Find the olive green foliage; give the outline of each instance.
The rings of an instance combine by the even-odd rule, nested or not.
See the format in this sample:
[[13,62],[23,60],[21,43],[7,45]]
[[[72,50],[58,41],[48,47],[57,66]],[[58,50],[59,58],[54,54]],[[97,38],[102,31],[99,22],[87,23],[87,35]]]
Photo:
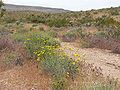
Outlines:
[[15,42],[20,42],[22,43],[26,40],[27,36],[26,38],[27,34],[15,33],[17,34],[13,34],[12,37],[13,38]]
[[61,44],[46,33],[43,32],[33,33],[34,32],[30,33],[29,34],[27,38],[27,39],[26,43],[25,41],[27,49],[29,50],[30,54],[33,54],[33,52],[40,49],[41,48],[43,48],[41,47],[47,45],[51,46],[55,46],[58,47],[55,45],[59,45]]
[[100,31],[99,30],[96,34],[96,36],[103,38],[109,38],[107,39],[112,38],[119,39],[120,37],[120,30],[118,29],[112,29],[110,30],[109,28],[108,30]]
[[58,17],[52,17],[52,14],[51,16],[48,14],[46,14],[36,15],[33,14],[28,17],[27,18],[28,21],[34,23],[41,23],[46,24],[52,27],[54,26],[57,27],[63,27],[68,25],[69,23],[69,22],[66,18],[62,18],[57,16]]
[[82,38],[81,39],[85,37],[86,35],[87,37],[87,33],[83,30],[80,28],[79,29],[71,30],[64,35],[70,39],[74,40],[78,38]]
[[0,16],[1,18],[4,14],[5,9],[3,9],[4,3],[3,4],[2,0],[0,0]]
[[8,28],[4,26],[0,26],[0,36],[7,35],[11,33],[12,33]]
[[14,23],[16,21],[15,18],[10,17],[8,16],[4,16],[2,20],[7,23]]
[[50,31],[45,32],[52,37],[56,38],[58,36],[57,32],[53,30],[48,30]]
[[68,25],[69,23],[69,21],[65,18],[53,18],[49,20],[48,20],[47,24],[52,27],[54,26],[57,27],[64,27]]
[[59,49],[60,43],[46,33],[44,32],[40,32],[42,33],[36,33],[29,35],[29,36],[25,42],[26,47],[29,52],[32,55],[30,56],[34,56],[36,57],[38,62],[40,62],[40,66],[42,66],[45,71],[50,73],[53,77],[54,78],[53,83],[53,89],[56,90],[64,90],[67,79],[66,77],[70,77],[74,78],[76,75],[78,71],[78,66],[76,62],[69,58],[63,53],[61,53],[58,51],[57,50],[58,47]]
[[119,27],[120,23],[112,18],[111,17],[107,17],[103,16],[104,17],[98,18],[96,20],[96,25],[98,26],[105,27],[103,26],[110,27]]
[[46,20],[45,16],[41,15],[35,15],[34,14],[30,15],[28,18],[27,16],[27,20],[33,23],[45,23],[46,21]]
[[90,16],[87,16],[83,17],[80,21],[81,24],[84,24],[93,22],[95,20]]

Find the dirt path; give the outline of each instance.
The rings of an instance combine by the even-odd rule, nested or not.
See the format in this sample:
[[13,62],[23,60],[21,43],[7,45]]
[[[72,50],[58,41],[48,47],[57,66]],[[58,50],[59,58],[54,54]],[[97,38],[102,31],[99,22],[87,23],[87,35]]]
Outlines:
[[76,47],[74,44],[70,43],[62,42],[61,45],[65,53],[71,57],[72,58],[76,60],[77,59],[79,58],[77,57],[75,57],[74,54],[80,54],[85,61],[91,64],[94,64],[94,66],[99,67],[102,69],[102,72],[105,77],[108,76],[116,78],[119,78],[120,80],[120,55],[118,54],[109,53],[111,52],[107,50],[95,49],[94,48],[90,49],[91,48],[85,49],[84,47],[84,49]]
[[23,66],[22,67],[18,66],[17,66],[14,68],[0,73],[0,90],[50,90],[50,81],[51,81],[49,77],[47,76],[49,75],[46,75],[36,67],[37,64],[32,62],[28,62],[30,63],[27,63]]

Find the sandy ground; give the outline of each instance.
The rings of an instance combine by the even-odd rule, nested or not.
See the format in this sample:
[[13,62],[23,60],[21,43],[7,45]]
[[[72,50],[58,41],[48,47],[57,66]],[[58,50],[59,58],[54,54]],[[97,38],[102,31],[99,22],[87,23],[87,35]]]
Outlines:
[[114,78],[112,77],[120,79],[120,56],[119,54],[109,53],[111,52],[107,50],[103,50],[94,48],[80,48],[76,47],[74,43],[70,43],[62,42],[61,45],[65,53],[72,58],[76,60],[79,58],[77,57],[75,57],[74,54],[80,54],[82,59],[91,64],[94,64],[95,67],[100,67],[102,69],[102,73],[104,77],[111,76],[109,77]]
[[0,90],[51,90],[50,87],[50,83],[51,81],[48,75],[44,74],[41,70],[37,68],[37,64],[32,62],[30,62],[22,66],[17,66],[12,69],[5,71],[0,73]]

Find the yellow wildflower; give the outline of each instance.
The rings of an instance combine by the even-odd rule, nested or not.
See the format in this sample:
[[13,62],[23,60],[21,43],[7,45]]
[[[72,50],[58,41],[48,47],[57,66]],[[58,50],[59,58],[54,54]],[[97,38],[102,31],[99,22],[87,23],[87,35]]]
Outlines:
[[77,55],[78,54],[74,54],[75,58]]
[[74,49],[70,47],[69,50],[73,50]]
[[76,60],[80,61],[81,60],[80,57]]
[[40,56],[42,54],[37,54],[37,56]]
[[31,40],[29,38],[26,40]]
[[72,64],[75,65],[77,63],[73,62]]

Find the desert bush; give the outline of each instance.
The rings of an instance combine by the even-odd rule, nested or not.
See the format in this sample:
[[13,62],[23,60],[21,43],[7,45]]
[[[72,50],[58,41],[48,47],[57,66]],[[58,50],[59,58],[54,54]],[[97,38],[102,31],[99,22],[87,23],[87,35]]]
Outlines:
[[119,22],[118,22],[112,18],[110,17],[106,17],[102,16],[104,17],[98,18],[94,21],[96,21],[96,25],[95,23],[96,26],[105,27],[116,27],[114,28],[119,27]]
[[110,14],[114,16],[115,15],[119,15],[119,11],[115,10],[111,10],[110,13]]
[[4,15],[5,9],[3,8],[4,4],[2,0],[0,2],[0,17],[2,17]]
[[120,48],[120,43],[118,39],[117,40],[112,38],[106,38],[98,36],[91,36],[86,38],[87,42],[91,45],[89,46],[102,49],[107,49],[112,51],[110,52],[119,53],[120,53],[120,49],[119,46]]
[[62,90],[66,89],[67,81],[65,78],[58,78],[54,80],[53,83],[53,90]]
[[41,67],[42,65],[43,70],[47,72],[51,75],[52,75],[53,79],[54,79],[53,82],[53,89],[56,90],[62,90],[60,89],[64,90],[65,86],[65,81],[66,83],[67,77],[69,77],[74,78],[77,73],[78,67],[77,62],[73,60],[68,57],[63,53],[61,53],[56,49],[60,46],[59,42],[54,39],[46,33],[45,32],[42,32],[38,33],[34,33],[33,35],[33,33],[29,36],[25,42],[26,47],[28,51],[31,55],[32,57],[36,57],[38,62],[40,62]]
[[92,16],[86,16],[84,17],[80,20],[78,21],[82,24],[84,24],[88,26],[93,25],[91,24],[95,21],[94,20]]
[[24,28],[21,27],[17,29],[16,32],[16,33],[21,34],[19,33],[23,34],[28,32],[30,30],[28,30]]
[[78,29],[68,31],[64,36],[63,34],[62,40],[65,41],[70,41],[68,42],[73,41],[74,41],[78,38],[81,38],[82,39],[87,36],[87,33],[80,28]]
[[51,74],[52,75],[54,80],[52,86],[53,84],[53,90],[64,90],[65,88],[67,83],[66,83],[67,81],[67,77],[75,78],[78,71],[78,67],[77,62],[69,58],[65,55],[61,53],[55,51],[55,47],[51,46],[44,46],[43,48],[42,46],[42,50],[40,49],[35,52],[34,53],[38,56],[37,61],[40,61],[42,68],[43,66],[44,71],[45,71]]
[[12,33],[7,27],[1,26],[0,31],[0,36],[7,35]]
[[34,14],[30,15],[28,18],[27,16],[27,21],[34,23],[45,23],[46,22],[46,18],[44,16],[40,15],[35,15]]
[[33,52],[41,48],[41,47],[47,45],[54,46],[58,47],[56,46],[61,44],[46,33],[44,32],[40,32],[38,33],[30,33],[27,38],[27,41],[25,41],[26,46],[30,54],[33,54]]
[[64,27],[68,25],[69,23],[69,21],[65,18],[53,18],[48,20],[47,19],[47,23],[50,27],[54,27],[52,26],[56,27],[60,28],[58,27]]
[[92,46],[90,42],[84,39],[80,40],[80,47],[83,48],[91,48]]
[[62,40],[64,41],[68,41],[69,42],[74,41],[77,37],[77,33],[73,30],[70,31],[66,33],[66,34],[62,36]]
[[26,39],[27,34],[20,33],[16,33],[12,35],[12,39],[13,38],[15,42],[19,42],[23,43]]
[[57,32],[53,30],[48,30],[50,31],[46,31],[47,34],[52,37],[55,38],[58,36]]
[[16,19],[8,16],[4,16],[3,19],[4,22],[9,23],[13,23],[17,20]]
[[14,42],[9,38],[5,37],[1,37],[0,40],[0,50],[7,49],[8,48],[9,49],[13,49],[14,51]]
[[19,25],[24,21],[20,19],[21,20],[18,20],[16,21],[16,25]]

